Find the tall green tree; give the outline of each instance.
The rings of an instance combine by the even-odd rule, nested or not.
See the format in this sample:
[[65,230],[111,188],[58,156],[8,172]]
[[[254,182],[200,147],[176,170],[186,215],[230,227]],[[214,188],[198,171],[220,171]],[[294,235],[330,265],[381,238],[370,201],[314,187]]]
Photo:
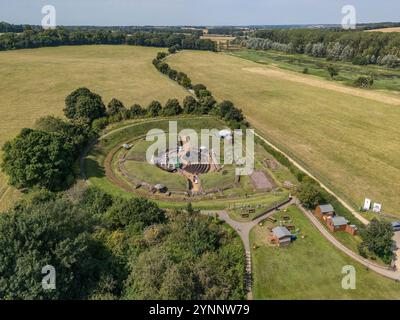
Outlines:
[[149,116],[152,117],[156,117],[160,115],[161,115],[162,111],[162,106],[160,102],[156,101],[152,101],[148,107],[147,110]]
[[36,186],[43,187],[52,190],[59,190],[65,187],[68,182],[72,182],[72,166],[74,150],[69,145],[65,144],[65,140],[59,134],[29,129],[23,129],[19,135],[11,141],[6,143],[3,148],[3,161],[1,166],[5,173],[9,175],[10,179],[10,184],[18,188],[30,188]]
[[102,117],[106,115],[106,108],[100,96],[92,92],[86,88],[79,88],[68,95],[65,101],[65,105],[64,112],[65,116],[70,119],[76,119],[81,118],[89,122]]
[[198,103],[196,99],[192,96],[188,96],[184,99],[183,104],[183,112],[187,114],[191,114],[195,112],[195,111],[198,107]]
[[146,110],[143,108],[138,104],[134,104],[129,110],[129,114],[132,119],[144,116],[146,114]]
[[183,111],[183,110],[178,100],[176,99],[169,99],[166,104],[162,111],[162,112],[164,116],[173,116],[181,114]]
[[321,193],[320,189],[316,183],[311,181],[306,181],[301,184],[301,185],[298,191],[298,197],[302,204],[308,209],[314,209],[325,201],[324,197]]
[[126,111],[126,109],[123,103],[119,100],[115,98],[113,98],[109,103],[107,106],[107,113],[110,115],[114,115],[118,113]]
[[361,231],[361,236],[363,240],[361,244],[361,249],[367,249],[371,252],[375,254],[387,263],[391,262],[394,254],[393,252],[394,244],[393,239],[394,233],[392,225],[388,222],[375,219],[373,219],[368,226]]
[[[0,215],[0,297],[11,299],[85,299],[98,280],[100,264],[97,260],[93,241],[90,236],[91,228],[90,218],[67,201],[59,200],[26,207],[20,207]],[[48,265],[54,267],[56,275],[55,282],[56,288],[52,290],[44,290],[42,286],[42,268]]]

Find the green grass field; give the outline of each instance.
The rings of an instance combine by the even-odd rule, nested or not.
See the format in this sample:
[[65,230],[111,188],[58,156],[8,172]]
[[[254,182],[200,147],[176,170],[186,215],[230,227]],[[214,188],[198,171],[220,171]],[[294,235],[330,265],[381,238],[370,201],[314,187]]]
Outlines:
[[[331,88],[332,83],[310,76],[295,75],[302,78],[291,82],[292,73],[280,69],[276,72],[267,66],[221,53],[185,51],[169,58],[169,63],[175,68],[187,73],[195,83],[204,83],[220,99],[231,99],[243,110],[250,122],[270,140],[306,167],[332,189],[357,208],[362,204],[365,197],[370,197],[374,201],[383,203],[383,212],[400,215],[400,199],[397,194],[400,189],[400,124],[400,105],[393,105],[392,96],[387,96],[382,93],[370,90],[367,94],[373,94],[372,98],[366,98],[363,90],[343,87],[347,90],[356,90],[347,93]],[[308,84],[310,77],[319,81],[317,86]]]
[[334,65],[339,69],[339,75],[334,77],[334,81],[338,81],[352,86],[357,77],[362,76],[371,76],[375,79],[372,89],[400,91],[400,70],[396,69],[385,68],[380,66],[371,65],[367,66],[358,66],[346,62],[332,61],[328,61],[324,58],[318,58],[312,57],[302,54],[290,54],[281,52],[271,51],[245,50],[241,50],[230,53],[235,56],[266,65],[273,65],[288,70],[303,73],[304,69],[308,68],[308,74],[321,77],[327,80],[332,80],[327,70],[327,66]]
[[182,176],[178,174],[174,174],[166,172],[160,169],[156,168],[152,165],[147,163],[134,161],[130,161],[126,163],[125,167],[128,172],[141,181],[145,181],[153,185],[161,183],[167,187],[169,191],[176,191],[185,192],[187,189],[187,184],[186,179]]
[[[300,236],[289,247],[281,248],[270,245],[268,239],[268,227],[273,225],[268,222],[264,222],[263,226],[258,226],[251,232],[251,240],[252,246],[256,245],[258,249],[252,250],[253,276],[253,293],[255,299],[400,299],[400,284],[380,276],[357,263],[349,257],[338,250],[320,234],[297,207],[289,207],[288,214],[296,228],[300,228]],[[341,269],[348,264],[356,268],[356,290],[346,290],[342,288],[341,283],[344,276]],[[279,218],[280,214],[274,217]],[[300,237],[304,235],[304,240]]]
[[[155,99],[159,100],[164,103],[169,98],[184,98],[188,93],[175,83],[160,75],[152,65],[152,60],[160,49],[155,48],[128,46],[113,46],[97,45],[95,46],[71,46],[0,52],[0,77],[2,81],[0,88],[1,103],[0,108],[0,147],[6,141],[13,138],[23,127],[31,127],[38,118],[49,114],[62,115],[65,97],[74,89],[85,86],[101,95],[106,104],[114,97],[120,99],[128,107],[137,102],[145,106]],[[5,185],[4,178],[0,178],[0,210],[18,197],[18,193],[14,190],[9,192],[7,197],[1,198],[1,190]]]

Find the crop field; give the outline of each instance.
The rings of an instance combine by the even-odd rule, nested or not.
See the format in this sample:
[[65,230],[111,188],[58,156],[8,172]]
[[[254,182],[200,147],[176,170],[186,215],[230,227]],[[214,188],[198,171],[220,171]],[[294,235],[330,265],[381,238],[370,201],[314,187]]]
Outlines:
[[[387,299],[400,299],[400,283],[387,279],[376,274],[372,271],[368,271],[349,257],[338,250],[324,238],[320,234],[316,228],[311,224],[298,208],[291,206],[287,213],[290,217],[292,222],[299,231],[299,238],[288,247],[282,248],[271,245],[267,240],[268,227],[272,227],[272,223],[264,221],[263,226],[257,226],[251,233],[251,245],[258,247],[252,252],[254,284],[253,292],[255,299]],[[355,266],[356,272],[356,290],[344,290],[341,285],[343,277],[342,268],[347,265]],[[281,213],[274,217],[279,219]]]
[[400,189],[400,128],[400,99],[393,95],[387,95],[381,92],[351,88],[308,75],[303,75],[223,54],[204,52],[185,51],[169,58],[171,66],[188,74],[195,83],[203,83],[213,92],[218,99],[231,99],[242,109],[252,125],[273,142],[303,165],[326,184],[356,208],[361,206],[365,197],[370,197],[374,201],[383,203],[383,212],[400,215],[400,199],[397,194]]
[[[85,86],[101,95],[106,104],[114,97],[120,99],[128,108],[135,103],[146,105],[155,99],[165,102],[169,98],[182,98],[188,94],[178,85],[161,76],[154,68],[151,62],[160,49],[130,46],[100,46],[78,46],[9,51],[0,53],[0,95],[2,102],[0,108],[0,147],[6,141],[12,138],[24,127],[32,126],[37,118],[49,114],[62,115],[65,97],[73,90],[79,87]],[[10,196],[18,193],[5,189],[9,194],[2,198],[2,191],[5,185],[5,179],[3,176],[0,180],[0,209],[6,206],[6,200],[10,202]]]
[[400,32],[400,27],[395,27],[391,28],[384,28],[378,29],[368,30],[368,32],[382,32],[386,33],[391,32]]

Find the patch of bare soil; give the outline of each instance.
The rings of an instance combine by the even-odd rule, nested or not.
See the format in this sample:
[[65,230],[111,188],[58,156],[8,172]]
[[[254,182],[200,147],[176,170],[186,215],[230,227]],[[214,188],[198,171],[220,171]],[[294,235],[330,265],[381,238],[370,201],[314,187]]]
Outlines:
[[274,186],[274,185],[271,179],[262,171],[254,171],[252,175],[250,177],[254,186],[257,190],[272,190]]

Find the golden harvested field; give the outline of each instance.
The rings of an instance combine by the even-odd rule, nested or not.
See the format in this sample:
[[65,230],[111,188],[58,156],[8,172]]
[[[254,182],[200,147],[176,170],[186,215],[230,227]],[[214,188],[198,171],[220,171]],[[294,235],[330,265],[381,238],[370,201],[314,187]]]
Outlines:
[[[165,102],[169,98],[177,97],[181,99],[188,94],[178,85],[159,74],[152,65],[152,60],[161,49],[130,46],[102,46],[78,46],[9,51],[0,53],[0,95],[1,99],[0,112],[0,147],[6,141],[12,138],[24,127],[32,126],[37,118],[49,114],[62,115],[65,97],[73,90],[79,87],[85,86],[101,95],[106,103],[114,97],[120,99],[128,107],[135,103],[146,105],[155,99]],[[12,192],[2,197],[5,192],[4,185],[5,181],[4,177],[0,177],[0,210]]]
[[235,39],[235,37],[231,36],[212,35],[207,35],[205,36],[201,36],[201,39],[207,39],[218,42],[222,42],[231,41]]
[[386,28],[378,29],[368,30],[368,32],[382,32],[386,33],[391,32],[400,32],[400,27],[395,27],[391,28]]
[[304,165],[320,179],[354,206],[360,207],[365,197],[370,197],[374,201],[383,203],[383,212],[400,215],[400,135],[400,103],[382,93],[372,96],[358,88],[353,91],[341,90],[315,82],[316,78],[309,76],[299,79],[299,75],[288,72],[272,72],[273,68],[224,54],[187,51],[170,57],[169,62],[174,68],[187,73],[195,83],[204,83],[220,99],[230,99],[243,109],[250,122],[268,138]]

